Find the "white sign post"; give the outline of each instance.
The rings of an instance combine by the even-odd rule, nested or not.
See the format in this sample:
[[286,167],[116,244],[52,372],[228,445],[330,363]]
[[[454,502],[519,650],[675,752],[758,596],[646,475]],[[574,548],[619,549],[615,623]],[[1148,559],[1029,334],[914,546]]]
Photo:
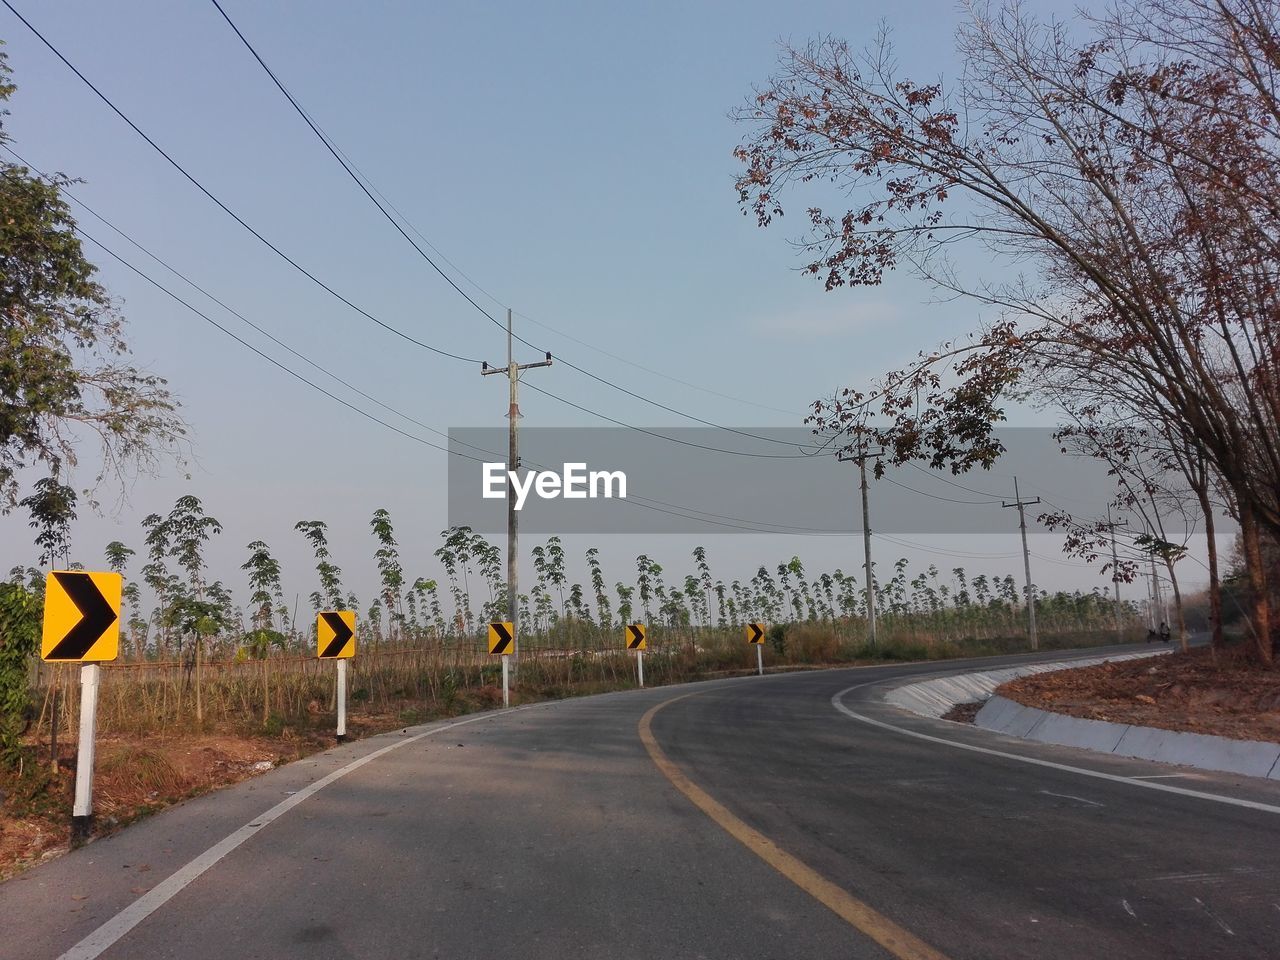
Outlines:
[[502,682],[503,704],[504,708],[509,707],[509,660],[510,658],[508,654],[501,655],[502,665]]
[[337,660],[336,666],[337,672],[337,718],[336,741],[342,744],[346,739],[346,712],[348,659],[342,658]]
[[643,663],[644,651],[638,648],[636,652],[637,658],[638,682],[640,688],[644,688],[644,670]]
[[762,653],[762,644],[756,644],[758,675],[763,676]]
[[90,833],[92,820],[92,795],[96,726],[96,712],[100,679],[100,665],[95,662],[83,664],[81,668],[81,699],[79,736],[72,826],[73,840],[80,841],[87,839]]

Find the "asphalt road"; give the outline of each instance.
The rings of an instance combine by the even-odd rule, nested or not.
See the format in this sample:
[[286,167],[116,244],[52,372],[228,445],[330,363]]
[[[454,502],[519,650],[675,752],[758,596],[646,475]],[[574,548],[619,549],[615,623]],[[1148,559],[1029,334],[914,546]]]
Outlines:
[[[409,958],[726,958],[1152,958],[1274,957],[1280,954],[1280,784],[1199,772],[1011,740],[959,725],[908,716],[879,702],[885,685],[964,666],[926,664],[745,678],[580,699],[439,724],[348,745],[170,810],[0,886],[0,957],[9,958]],[[956,742],[1109,774],[1112,780],[953,746]],[[1217,796],[1220,800],[1151,788],[1152,784]]]

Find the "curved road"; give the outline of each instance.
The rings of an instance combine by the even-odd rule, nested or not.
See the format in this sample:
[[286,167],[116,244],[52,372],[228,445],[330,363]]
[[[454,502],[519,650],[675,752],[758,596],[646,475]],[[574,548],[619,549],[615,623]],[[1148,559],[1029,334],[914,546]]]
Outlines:
[[849,669],[745,678],[564,701],[413,729],[348,745],[166,812],[0,885],[0,958],[253,958],[705,958],[1160,958],[1275,957],[1280,950],[1280,783],[1206,773],[1016,741],[960,725],[908,716],[880,702],[884,688],[910,678],[1036,658],[1008,657],[974,662]]

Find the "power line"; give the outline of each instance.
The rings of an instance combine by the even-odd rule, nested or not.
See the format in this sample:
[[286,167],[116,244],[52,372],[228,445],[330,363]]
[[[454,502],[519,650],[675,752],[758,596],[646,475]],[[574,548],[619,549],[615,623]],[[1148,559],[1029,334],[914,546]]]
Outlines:
[[[331,379],[387,411],[437,435],[450,439],[449,435],[389,405],[360,389],[278,338],[161,258],[69,191],[64,191],[71,199],[122,238],[177,278],[280,347]],[[276,360],[213,319],[81,228],[76,228],[79,233],[139,277],[259,356],[296,379],[361,415],[407,438],[454,456],[461,456],[474,462],[488,462],[427,441],[408,433],[346,401]],[[745,531],[776,535],[847,536],[854,532],[761,521],[703,511],[688,506],[634,495],[623,501],[642,508],[688,520]],[[48,180],[47,176],[30,164],[7,144],[0,144],[3,149],[22,164]],[[455,439],[454,442],[492,457],[499,454]]]
[[914,493],[936,500],[955,504],[974,505],[990,505],[1000,502],[993,500],[962,500],[929,493],[910,486],[885,475],[881,479]]
[[927,470],[912,461],[908,461],[908,465],[917,470],[929,476],[939,480],[949,485],[973,494],[989,497],[994,501],[1000,499],[998,495],[985,491],[974,489],[951,479],[942,474]]
[[[367,186],[341,153],[298,102],[217,0],[211,0],[215,8],[296,112],[348,175],[402,237],[472,306],[501,330],[504,326],[461,288],[409,234]],[[703,425],[763,441],[796,447],[796,443],[763,436],[721,425],[662,403],[595,374],[561,357],[556,357],[560,362],[597,382],[659,408]],[[514,339],[540,352],[547,352],[523,337],[515,335]]]
[[967,559],[1012,559],[1018,557],[1017,553],[1001,554],[985,553],[958,551],[951,551],[940,548],[929,547],[915,542],[894,537],[884,534],[876,533],[876,537],[899,546],[948,557]]
[[289,375],[360,415],[393,431],[401,436],[450,455],[459,456],[475,462],[485,462],[476,457],[453,451],[403,430],[345,400],[272,357],[232,331],[156,280],[78,226],[75,231],[94,244],[126,268],[231,338]]
[[537,393],[550,397],[578,410],[622,427],[663,440],[691,447],[724,454],[752,458],[790,460],[811,458],[813,454],[770,454],[739,451],[716,447],[665,435],[613,418],[531,384],[526,385]]
[[792,410],[786,410],[717,391],[702,385],[676,377],[606,350],[532,317],[517,311],[516,315],[555,334],[609,358],[640,370],[644,372],[719,398],[769,411],[797,417],[808,415]]
[[217,0],[211,0],[214,6],[280,91],[354,182],[390,223],[432,268],[462,297],[489,320],[500,328],[502,324],[471,297],[421,248],[366,186],[291,94],[232,20]]
[[[599,376],[561,357],[560,362],[588,378],[663,410],[712,428],[767,442],[788,446],[803,450],[805,446],[791,441],[780,440],[725,426],[682,411],[638,393]],[[835,436],[814,449],[814,453],[807,456],[817,455],[836,437]]]
[[[80,227],[76,227],[77,232],[133,273],[238,343],[290,376],[365,418],[384,427],[405,438],[445,453],[478,463],[490,462],[437,444],[401,429],[335,394],[267,354],[152,277]],[[647,498],[628,498],[622,502],[660,513],[713,525],[767,534],[779,534],[780,530],[732,523],[678,512],[654,505],[662,501],[642,502]],[[388,408],[400,416],[411,419],[393,408]],[[770,527],[781,527],[786,525],[766,524]]]
[[371,314],[334,289],[264,236],[215,195],[147,134],[95,85],[7,0],[0,0],[29,30],[107,106],[190,183],[240,225],[279,257],[326,292],[364,317],[406,341],[445,357],[470,363],[480,362],[479,360],[450,352],[415,338]]

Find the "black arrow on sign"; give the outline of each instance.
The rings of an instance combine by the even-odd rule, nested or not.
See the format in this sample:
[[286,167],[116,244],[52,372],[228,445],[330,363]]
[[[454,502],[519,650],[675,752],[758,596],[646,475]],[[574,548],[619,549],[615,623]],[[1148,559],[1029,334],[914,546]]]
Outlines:
[[490,625],[492,630],[498,635],[499,639],[496,645],[491,648],[491,654],[505,654],[510,647],[513,639],[511,634],[506,627],[505,622],[495,622]]
[[631,636],[628,642],[628,649],[637,649],[640,642],[643,642],[644,636],[638,625],[628,625],[628,631]]
[[52,575],[80,612],[82,617],[53,648],[45,660],[81,660],[117,618],[117,613],[103,596],[89,574],[74,572],[56,572]]
[[337,657],[353,635],[353,631],[337,612],[324,612],[320,615],[334,632],[334,638],[319,655],[323,658],[330,658]]
[[759,644],[763,642],[764,633],[761,624],[756,623],[752,623],[748,625],[752,633],[748,641],[753,644]]

